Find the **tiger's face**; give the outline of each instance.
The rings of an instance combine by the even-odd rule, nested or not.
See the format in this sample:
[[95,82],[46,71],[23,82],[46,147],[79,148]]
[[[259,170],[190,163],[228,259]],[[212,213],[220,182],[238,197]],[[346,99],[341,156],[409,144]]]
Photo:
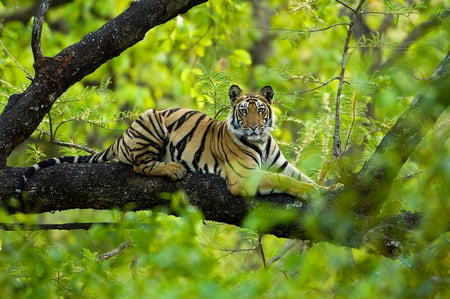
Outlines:
[[259,94],[242,94],[241,90],[238,86],[234,85],[230,87],[229,94],[232,106],[231,112],[228,118],[228,125],[231,131],[240,139],[244,138],[252,142],[263,142],[273,129],[273,115],[271,107],[271,102],[274,94],[273,90],[269,85],[262,88]]

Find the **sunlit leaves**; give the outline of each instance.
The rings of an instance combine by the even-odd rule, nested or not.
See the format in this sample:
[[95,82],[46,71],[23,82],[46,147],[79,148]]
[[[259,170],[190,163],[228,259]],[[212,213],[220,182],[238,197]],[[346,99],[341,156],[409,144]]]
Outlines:
[[[190,107],[224,120],[228,103],[227,91],[231,84],[238,84],[250,92],[257,92],[263,85],[272,85],[275,90],[274,110],[279,120],[274,134],[282,145],[285,155],[311,176],[322,181],[357,171],[373,152],[386,132],[409,104],[450,46],[448,17],[438,16],[438,25],[411,42],[402,43],[409,34],[433,15],[448,11],[448,3],[440,1],[366,1],[363,18],[366,24],[355,29],[371,31],[350,41],[349,58],[342,98],[341,135],[345,151],[339,161],[330,159],[337,81],[345,36],[350,17],[349,11],[335,1],[270,1],[270,26],[263,27],[255,20],[254,1],[225,1],[208,2],[150,31],[144,40],[69,89],[59,100],[32,138],[29,146],[19,147],[9,161],[10,165],[25,166],[45,157],[85,153],[77,150],[49,146],[49,134],[61,140],[102,150],[114,141],[136,115],[148,108]],[[404,209],[422,211],[425,216],[422,228],[413,234],[413,244],[400,244],[409,250],[396,260],[388,260],[364,251],[357,251],[322,243],[313,245],[311,249],[295,247],[264,269],[257,231],[263,231],[280,223],[296,220],[291,212],[261,208],[249,215],[243,229],[212,223],[204,224],[198,210],[188,205],[182,194],[166,195],[181,218],[157,213],[111,213],[104,217],[124,225],[114,229],[95,226],[88,231],[52,232],[1,232],[0,277],[2,296],[6,298],[55,298],[66,297],[125,298],[159,297],[170,298],[293,298],[298,296],[328,298],[415,297],[448,297],[449,237],[445,232],[449,214],[450,144],[448,113],[440,121],[403,168],[381,213],[392,214]],[[43,49],[46,56],[54,55],[123,11],[130,1],[74,1],[50,10],[43,29]],[[24,23],[17,21],[2,24],[0,38],[14,59],[30,72],[33,64],[30,47],[31,19]],[[0,110],[5,108],[9,95],[20,92],[30,84],[25,74],[4,49],[0,47]],[[284,240],[264,235],[261,245],[267,262],[283,250]],[[78,221],[96,220],[100,212],[72,211],[55,217],[42,216],[42,222],[74,218]],[[259,50],[271,49],[265,63],[255,65],[253,46],[268,32],[269,44]],[[98,255],[109,251],[125,241],[133,244],[119,255],[104,261],[95,260]],[[0,8],[1,15],[21,9],[33,1],[3,1]],[[381,64],[398,51],[401,55],[387,68]],[[300,221],[313,227],[317,219],[314,214]],[[12,219],[19,222],[31,221],[28,217],[20,215]],[[338,223],[345,226],[350,219],[343,219]],[[323,202],[317,201],[312,206],[320,206]],[[355,1],[342,1],[352,6]],[[12,220],[2,216],[2,222]]]

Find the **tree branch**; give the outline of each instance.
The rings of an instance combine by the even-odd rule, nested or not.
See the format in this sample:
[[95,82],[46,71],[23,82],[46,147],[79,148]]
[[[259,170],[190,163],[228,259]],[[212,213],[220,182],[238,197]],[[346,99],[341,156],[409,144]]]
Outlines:
[[[231,196],[225,182],[221,177],[214,175],[188,174],[186,178],[180,181],[174,182],[162,177],[145,177],[134,173],[131,167],[118,163],[102,163],[98,164],[63,164],[43,169],[36,173],[28,183],[25,199],[26,206],[22,207],[17,211],[28,213],[39,213],[59,210],[78,209],[110,209],[117,208],[123,210],[158,210],[176,214],[178,209],[172,209],[171,202],[163,195],[184,189],[191,204],[199,208],[206,219],[241,226],[250,211],[267,205],[271,214],[277,208],[295,214],[292,220],[281,220],[271,216],[271,225],[260,229],[259,233],[270,233],[280,237],[306,239],[314,241],[326,241],[345,246],[357,248],[365,245],[371,248],[377,248],[377,252],[386,255],[397,253],[399,249],[393,246],[399,242],[403,244],[407,241],[408,231],[419,226],[421,215],[412,213],[406,213],[383,218],[347,214],[345,223],[335,217],[336,213],[333,210],[333,196],[329,197],[330,205],[318,210],[304,202],[286,195],[261,196],[254,199],[246,199]],[[20,168],[2,167],[0,171],[0,204],[4,207],[24,170]],[[76,229],[87,229],[90,224],[81,224],[72,227]],[[312,224],[304,220],[312,217],[317,221]],[[390,227],[390,231],[384,231],[380,235],[381,227]],[[375,244],[373,238],[375,231],[377,238]],[[16,227],[5,225],[6,229]],[[70,227],[57,227],[62,230]],[[352,224],[347,220],[352,219]]]
[[50,5],[50,0],[42,0],[37,10],[32,29],[31,46],[34,59],[35,62],[38,66],[44,58],[41,45],[41,38],[42,28],[44,20],[44,17],[48,10]]
[[28,72],[14,57],[8,50],[7,48],[1,40],[0,41],[0,47],[1,45],[3,49],[11,60],[16,64],[19,69],[20,69],[26,74],[26,78],[30,80],[33,80],[33,75]]
[[108,60],[119,55],[125,50],[144,38],[146,32],[155,26],[161,24],[206,0],[143,0],[132,2],[130,7],[120,15],[107,23],[97,30],[84,36],[81,41],[64,49],[54,57],[44,57],[35,61],[36,74],[32,83],[23,93],[10,96],[8,103],[0,117],[0,166],[6,165],[6,159],[17,145],[29,137],[51,108],[55,100],[72,85],[91,73]]
[[358,174],[348,183],[356,187],[357,194],[352,194],[353,198],[360,198],[361,200],[354,204],[359,213],[365,215],[378,213],[381,207],[390,191],[393,182],[403,165],[410,156],[422,138],[427,134],[439,117],[450,104],[450,51],[436,69],[428,82],[400,117],[394,125],[384,137],[369,160],[367,160]]
[[343,85],[345,81],[345,73],[348,60],[348,53],[351,35],[352,35],[353,26],[355,25],[355,20],[357,19],[365,0],[360,0],[356,9],[352,8],[343,2],[338,0],[335,0],[349,9],[352,11],[352,19],[348,27],[342,55],[340,75],[339,76],[339,81],[335,104],[335,124],[334,128],[333,141],[332,154],[336,157],[340,157],[342,152],[341,149],[341,139],[340,135],[341,117],[340,107],[341,103],[342,91]]

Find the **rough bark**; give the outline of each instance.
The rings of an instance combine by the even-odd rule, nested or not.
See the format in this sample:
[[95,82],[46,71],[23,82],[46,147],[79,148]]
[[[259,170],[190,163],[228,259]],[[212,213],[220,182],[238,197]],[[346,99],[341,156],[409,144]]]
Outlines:
[[[108,163],[106,164],[70,164],[56,165],[37,172],[28,183],[25,205],[16,210],[25,213],[37,213],[73,209],[104,209],[139,210],[162,209],[169,213],[177,213],[171,207],[171,201],[165,198],[164,194],[184,189],[189,198],[190,203],[201,210],[206,220],[211,220],[240,226],[250,211],[262,206],[272,209],[277,208],[288,210],[295,215],[290,221],[270,219],[271,225],[262,229],[260,233],[270,233],[280,237],[307,239],[315,241],[327,241],[346,246],[357,248],[368,244],[384,255],[391,255],[397,253],[396,242],[403,243],[407,235],[406,231],[417,227],[420,220],[420,214],[406,213],[385,218],[368,217],[347,213],[345,219],[352,219],[351,223],[335,217],[334,211],[328,205],[321,209],[314,209],[305,202],[286,195],[276,195],[247,199],[231,196],[223,179],[215,175],[188,174],[185,179],[175,182],[159,177],[145,177],[134,173],[131,167],[118,163]],[[4,205],[14,189],[18,179],[25,168],[3,167],[0,171],[0,204]],[[381,233],[378,227],[390,227],[390,231]],[[314,223],[307,223],[303,221],[311,216],[315,219]],[[339,230],[340,223],[345,223],[345,231]],[[371,237],[376,230],[376,242]]]
[[[54,57],[41,57],[34,63],[35,77],[31,84],[23,93],[10,96],[8,103],[0,117],[0,166],[6,165],[6,159],[15,147],[29,137],[51,108],[56,99],[72,85],[94,71],[108,60],[119,55],[125,50],[143,39],[146,33],[155,26],[163,23],[176,16],[185,12],[194,6],[207,0],[142,0],[133,2],[127,10],[95,31],[86,35],[78,42],[64,49]],[[33,43],[41,43],[38,39]]]

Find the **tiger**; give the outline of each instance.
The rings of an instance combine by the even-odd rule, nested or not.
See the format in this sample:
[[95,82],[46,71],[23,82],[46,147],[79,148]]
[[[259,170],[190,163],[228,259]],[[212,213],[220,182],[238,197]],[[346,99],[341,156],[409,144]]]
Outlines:
[[253,197],[257,195],[287,194],[300,198],[308,198],[318,193],[329,191],[331,187],[325,187],[318,184],[287,161],[271,133],[274,128],[274,113],[271,105],[275,90],[270,86],[263,87],[259,93],[243,93],[239,86],[233,84],[228,91],[231,108],[227,119],[223,121],[215,120],[200,112],[188,109],[178,108],[160,110],[150,109],[142,113],[111,146],[99,153],[91,155],[54,158],[42,161],[28,168],[22,176],[14,192],[13,198],[21,198],[27,182],[36,171],[56,164],[67,163],[95,163],[111,161],[118,161],[133,167],[134,172],[141,175],[167,177],[172,180],[180,180],[188,173],[211,173],[223,177],[232,196]]

